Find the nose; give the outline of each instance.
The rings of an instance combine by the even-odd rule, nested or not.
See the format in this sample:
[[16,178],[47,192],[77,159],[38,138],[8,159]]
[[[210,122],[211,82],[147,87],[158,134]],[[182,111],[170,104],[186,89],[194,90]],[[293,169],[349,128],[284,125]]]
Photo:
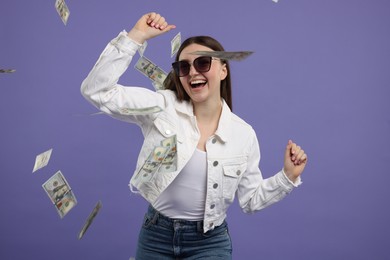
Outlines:
[[198,72],[192,62],[190,65],[189,76],[190,74],[190,76],[198,74]]

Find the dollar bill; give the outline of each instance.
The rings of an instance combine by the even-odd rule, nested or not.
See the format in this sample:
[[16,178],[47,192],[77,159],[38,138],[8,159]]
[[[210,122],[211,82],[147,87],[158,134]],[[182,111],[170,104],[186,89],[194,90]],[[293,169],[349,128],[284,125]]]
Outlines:
[[152,81],[152,84],[156,91],[159,90],[165,89],[163,85],[162,84],[158,82]]
[[76,198],[68,183],[63,175],[61,171],[57,171],[54,175],[47,180],[42,186],[44,190],[45,190],[51,201],[55,206],[60,217],[63,218],[77,203]]
[[205,56],[209,56],[218,58],[224,60],[234,60],[239,61],[245,59],[249,56],[255,52],[249,51],[230,52],[222,51],[195,51],[197,52],[193,52],[190,54]]
[[67,23],[68,19],[70,15],[70,12],[68,7],[64,0],[56,0],[55,5],[55,7],[65,26]]
[[278,0],[272,0],[273,2],[278,3]]
[[149,155],[147,159],[137,174],[135,178],[136,183],[142,182],[146,182],[150,181],[158,170],[162,163],[166,155],[170,148],[158,146],[153,149],[153,150]]
[[33,169],[33,173],[38,170],[48,165],[48,163],[50,159],[52,153],[52,149],[49,150],[44,152],[36,156],[35,163]]
[[141,56],[135,65],[135,69],[136,69],[144,75],[149,78],[154,82],[160,85],[161,86],[163,86],[163,83],[167,76],[167,73],[160,68],[150,60],[144,56]]
[[161,142],[162,146],[168,148],[169,150],[163,160],[159,169],[159,172],[171,172],[176,171],[177,167],[177,148],[176,135],[175,135],[165,139]]
[[160,145],[155,147],[146,160],[134,179],[136,183],[147,182],[151,180],[157,172],[161,173],[168,172],[174,172],[177,168],[177,146],[176,135],[167,138],[161,141]]
[[13,73],[17,70],[14,69],[0,69],[0,73]]
[[142,57],[143,56],[145,51],[148,44],[146,40],[138,50],[140,56]]
[[152,107],[148,107],[136,109],[134,108],[121,108],[119,109],[122,114],[127,115],[143,115],[155,113],[162,111],[162,109],[158,106],[154,106]]
[[79,233],[78,238],[79,240],[83,237],[87,230],[89,228],[93,221],[96,216],[100,210],[102,206],[102,204],[100,200],[99,200],[90,214],[87,219],[85,223]]
[[72,190],[69,191],[69,192],[65,194],[61,200],[55,203],[57,211],[61,218],[63,218],[77,203],[77,201],[74,194]]
[[179,32],[171,41],[171,57],[173,57],[178,51],[181,45],[181,33]]

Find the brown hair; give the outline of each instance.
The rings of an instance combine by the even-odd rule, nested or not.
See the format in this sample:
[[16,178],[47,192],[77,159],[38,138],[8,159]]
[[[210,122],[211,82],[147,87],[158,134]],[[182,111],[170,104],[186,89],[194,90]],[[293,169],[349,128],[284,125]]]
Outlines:
[[[198,44],[209,48],[215,51],[224,51],[223,47],[218,41],[213,38],[209,36],[195,36],[187,39],[182,43],[177,53],[175,61],[178,61],[181,53],[183,49],[192,44]],[[164,82],[164,88],[174,91],[179,101],[185,100],[189,102],[190,98],[184,89],[177,74],[172,69]],[[227,75],[225,79],[221,81],[220,92],[222,97],[226,102],[230,109],[232,110],[232,92],[231,88],[230,67],[228,61],[224,60],[221,60],[222,63],[226,64],[227,71]]]

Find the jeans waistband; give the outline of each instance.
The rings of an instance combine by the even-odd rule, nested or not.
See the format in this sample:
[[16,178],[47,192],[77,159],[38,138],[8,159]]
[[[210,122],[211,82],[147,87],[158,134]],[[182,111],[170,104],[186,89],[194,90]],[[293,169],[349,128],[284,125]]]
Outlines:
[[160,225],[164,226],[168,228],[175,229],[179,227],[187,229],[189,229],[203,233],[203,220],[197,221],[193,221],[181,219],[176,219],[170,218],[162,214],[150,205],[149,206],[147,215],[148,213],[151,223]]

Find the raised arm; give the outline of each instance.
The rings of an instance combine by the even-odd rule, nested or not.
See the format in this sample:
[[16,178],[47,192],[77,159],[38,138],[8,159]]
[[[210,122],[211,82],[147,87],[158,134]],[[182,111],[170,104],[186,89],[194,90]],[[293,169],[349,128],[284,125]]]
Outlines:
[[169,25],[161,15],[154,13],[149,13],[142,16],[128,34],[125,30],[122,32],[108,44],[100,56],[97,62],[81,85],[81,93],[86,99],[99,109],[104,112],[119,119],[131,122],[135,122],[136,118],[122,112],[135,111],[145,111],[145,109],[159,107],[163,108],[164,102],[162,95],[145,88],[129,87],[124,87],[118,83],[120,76],[125,72],[137,51],[144,41],[152,38],[167,32],[174,28],[174,25]]

